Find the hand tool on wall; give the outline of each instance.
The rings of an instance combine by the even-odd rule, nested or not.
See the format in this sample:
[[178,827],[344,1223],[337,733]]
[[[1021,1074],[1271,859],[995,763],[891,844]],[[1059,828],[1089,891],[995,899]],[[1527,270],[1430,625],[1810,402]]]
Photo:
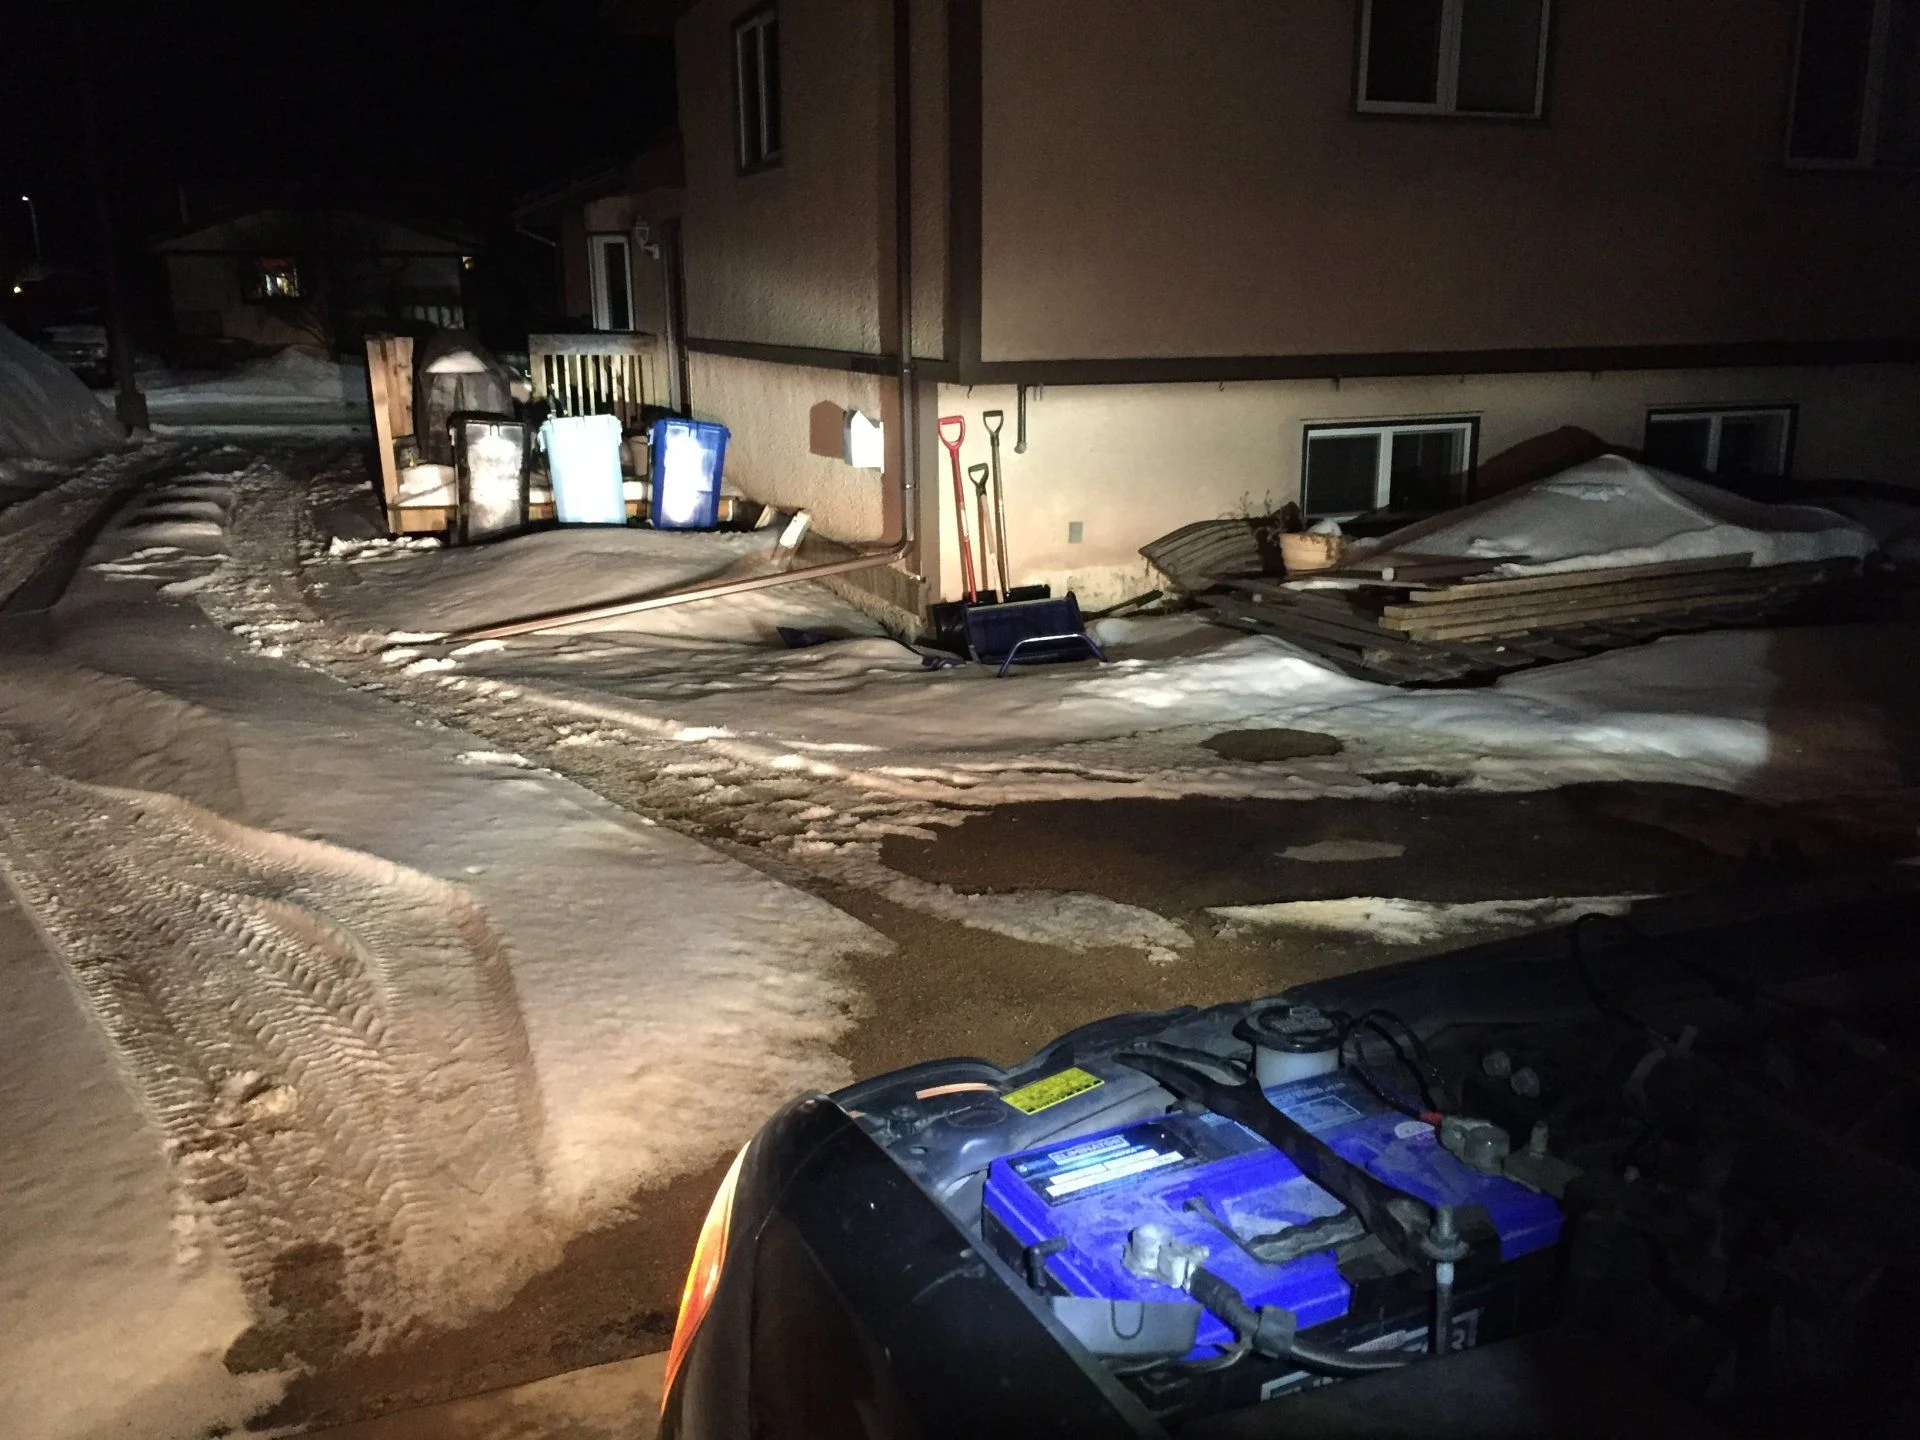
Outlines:
[[[979,543],[980,578],[984,584],[988,570],[988,546],[989,527],[987,491],[990,468],[987,464],[976,464],[968,467],[968,476],[976,491],[976,533]],[[1001,570],[1003,575],[1000,593],[1001,599],[1005,596],[1004,563],[1002,559]]]
[[[994,501],[994,521],[995,555],[1001,598],[1006,600],[1010,593],[1010,573],[1006,542],[1006,526],[1000,452],[1000,436],[1004,423],[1004,413],[998,409],[983,412],[982,421],[989,437],[991,462],[991,479]],[[984,518],[981,530],[984,536]]]
[[960,449],[965,433],[965,421],[963,416],[944,416],[937,419],[937,432],[950,457],[955,503],[955,521],[965,598],[970,602],[975,599],[977,592],[976,575],[968,536],[965,497],[966,489],[961,470]]

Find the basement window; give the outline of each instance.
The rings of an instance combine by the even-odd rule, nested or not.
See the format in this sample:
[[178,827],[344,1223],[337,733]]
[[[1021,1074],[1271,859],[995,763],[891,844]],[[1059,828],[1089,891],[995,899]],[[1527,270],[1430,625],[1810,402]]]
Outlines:
[[1657,410],[1648,412],[1644,448],[1647,464],[1684,474],[1731,479],[1746,477],[1784,477],[1789,471],[1794,415],[1791,405],[1734,409]]
[[1805,168],[1920,168],[1920,0],[1805,0],[1801,14],[1787,150],[1788,164]]
[[735,23],[733,34],[738,169],[743,173],[774,166],[780,162],[782,145],[777,10],[771,7],[750,14]]
[[1363,424],[1310,426],[1306,428],[1301,509],[1309,519],[1343,519],[1388,506],[1414,510],[1441,509],[1454,502],[1475,458],[1478,423],[1470,418]]
[[1538,119],[1543,110],[1550,0],[1362,0],[1357,108],[1364,112]]
[[245,298],[253,304],[279,300],[295,300],[303,298],[298,264],[291,258],[277,257],[256,257],[245,271]]

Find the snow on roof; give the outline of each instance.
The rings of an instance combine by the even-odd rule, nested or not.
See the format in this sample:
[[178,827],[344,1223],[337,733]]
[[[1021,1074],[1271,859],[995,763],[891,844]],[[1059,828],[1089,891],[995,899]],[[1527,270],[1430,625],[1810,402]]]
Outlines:
[[8,329],[0,325],[0,460],[73,461],[100,453],[125,438],[84,384],[67,368]]
[[1604,455],[1499,496],[1416,523],[1381,538],[1369,552],[1370,560],[1393,553],[1514,559],[1497,567],[1499,573],[1513,575],[1589,569],[1748,554],[1755,566],[1864,556],[1874,545],[1866,528],[1833,512],[1810,506],[1774,505],[1747,500],[1718,487],[1639,464],[1621,455]]
[[267,208],[236,214],[159,237],[150,247],[161,253],[207,253],[296,252],[325,241],[333,248],[362,253],[421,253],[459,255],[480,249],[479,240],[454,227],[430,222],[396,220],[347,209]]

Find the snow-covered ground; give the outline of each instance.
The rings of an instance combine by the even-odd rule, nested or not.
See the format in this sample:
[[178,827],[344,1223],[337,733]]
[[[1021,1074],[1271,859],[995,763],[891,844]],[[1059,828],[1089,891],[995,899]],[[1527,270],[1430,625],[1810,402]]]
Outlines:
[[371,428],[365,365],[342,363],[287,349],[224,372],[143,371],[137,377],[157,433],[204,431],[325,434]]
[[[636,1192],[713,1163],[787,1095],[849,1078],[831,1046],[858,1004],[838,972],[844,957],[885,942],[829,905],[538,769],[318,673],[244,649],[194,603],[287,576],[248,569],[229,523],[237,497],[279,481],[273,471],[188,471],[143,493],[100,537],[51,628],[26,622],[0,664],[0,870],[46,939],[153,1128],[148,1181],[165,1155],[172,1182],[128,1189],[126,1156],[63,1138],[60,1165],[37,1178],[40,1209],[79,1211],[114,1195],[116,1224],[179,1237],[214,1274],[189,1286],[149,1343],[101,1355],[91,1316],[75,1307],[50,1317],[38,1284],[0,1292],[0,1351],[89,1354],[89,1403],[77,1404],[59,1368],[11,1373],[0,1434],[81,1435],[212,1356],[261,1373],[314,1366],[479,1314],[554,1260],[569,1239],[619,1213]],[[9,1248],[40,1278],[87,1262],[79,1238],[36,1227]],[[119,1434],[183,1434],[226,1421],[237,1397],[212,1386],[192,1430],[152,1417]],[[53,1122],[37,1107],[7,1108],[0,1133],[10,1155]],[[173,590],[127,584],[129,568],[165,560]],[[188,1301],[217,1291],[245,1302]]]
[[[320,522],[366,494],[354,454],[309,483],[307,457],[166,441],[137,453],[169,464],[91,542],[74,585],[52,616],[0,620],[0,868],[22,908],[0,949],[26,1000],[0,1014],[0,1144],[43,1158],[7,1192],[34,1222],[0,1265],[0,1353],[91,1357],[84,1403],[60,1364],[8,1367],[0,1434],[196,1434],[248,1412],[295,1370],[314,1370],[478,1317],[647,1190],[715,1163],[791,1092],[847,1078],[834,1046],[863,1004],[845,963],[888,942],[812,892],[833,887],[1056,951],[1129,950],[1172,973],[1200,948],[1186,918],[1076,892],[971,893],[889,868],[884,838],[936,835],[987,806],[1056,798],[1396,796],[1416,771],[1492,792],[1602,779],[1669,781],[1785,797],[1896,780],[1897,741],[1839,662],[1865,645],[1911,651],[1905,631],[1713,634],[1670,640],[1467,690],[1409,692],[1348,679],[1279,642],[1178,619],[1101,622],[1111,665],[936,669],[830,591],[810,583],[523,639],[462,645],[445,631],[650,590],[721,570],[767,538],[601,529],[545,533],[473,550],[338,537]],[[1432,906],[1371,894],[1305,905],[1223,907],[1219,925],[1420,938],[1515,926],[1627,896]],[[35,571],[126,473],[112,456],[0,515],[0,597]],[[135,1343],[104,1347],[86,1284],[47,1304],[45,1292],[96,1263],[129,1276],[129,1307],[160,1318]],[[1338,738],[1341,751],[1267,764],[1225,759],[1206,743],[1228,731],[1287,728]],[[1293,858],[1329,864],[1363,858],[1334,840]],[[833,638],[789,650],[781,625]]]

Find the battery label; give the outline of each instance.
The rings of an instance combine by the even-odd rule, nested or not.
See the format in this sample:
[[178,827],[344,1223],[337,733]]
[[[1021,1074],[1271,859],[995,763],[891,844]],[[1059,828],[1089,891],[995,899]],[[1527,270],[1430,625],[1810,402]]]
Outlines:
[[1317,1134],[1361,1118],[1363,1113],[1340,1094],[1335,1084],[1324,1081],[1294,1084],[1269,1093],[1274,1106],[1309,1132]]
[[1196,1151],[1159,1125],[1150,1123],[1098,1139],[1036,1154],[1014,1162],[1012,1169],[1050,1205],[1086,1196],[1145,1174],[1181,1165],[1198,1158]]
[[1058,1072],[1001,1096],[1005,1103],[1026,1114],[1033,1115],[1104,1084],[1100,1078],[1076,1066]]

